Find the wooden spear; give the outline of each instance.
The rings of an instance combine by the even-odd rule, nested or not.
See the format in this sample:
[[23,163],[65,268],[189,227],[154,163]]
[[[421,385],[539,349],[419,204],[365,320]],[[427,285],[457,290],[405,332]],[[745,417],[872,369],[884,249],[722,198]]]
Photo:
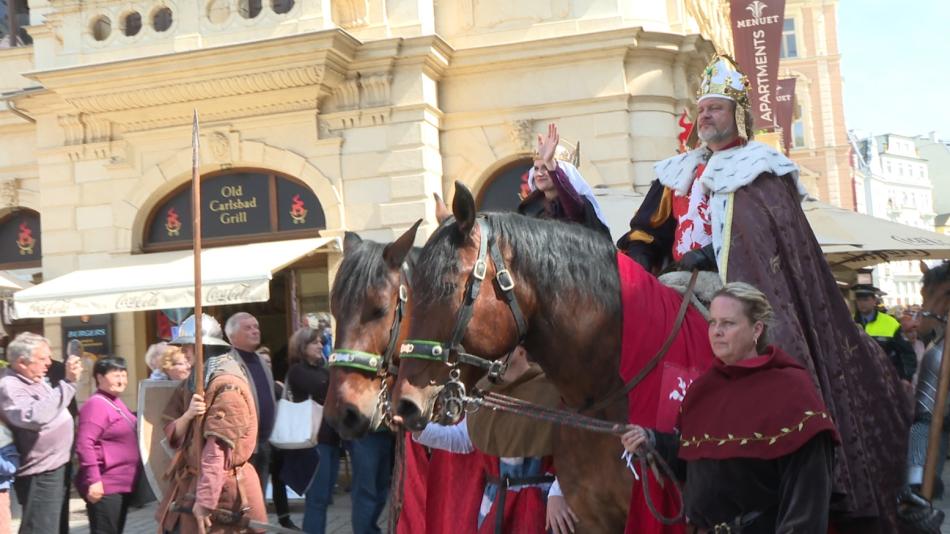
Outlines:
[[193,229],[194,281],[194,296],[195,300],[194,309],[195,324],[194,345],[195,356],[194,361],[196,394],[204,395],[204,371],[202,333],[203,320],[202,309],[201,257],[201,199],[199,165],[199,123],[197,111],[195,108],[193,119],[192,152],[192,207]]
[[948,395],[948,389],[950,389],[950,352],[950,319],[944,329],[943,350],[939,373],[939,379],[937,393],[929,433],[928,445],[921,491],[922,496],[929,501],[932,501],[937,473],[936,469],[939,462],[940,442],[945,414]]

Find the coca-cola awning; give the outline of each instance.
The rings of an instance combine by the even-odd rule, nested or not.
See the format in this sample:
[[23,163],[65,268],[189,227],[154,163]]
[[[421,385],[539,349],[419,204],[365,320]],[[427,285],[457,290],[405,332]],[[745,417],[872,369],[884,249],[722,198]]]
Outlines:
[[[15,314],[18,318],[93,315],[188,307],[194,307],[193,254],[190,250],[127,256],[116,260],[117,265],[113,267],[75,271],[21,291],[14,295]],[[339,238],[310,238],[306,239],[267,242],[207,249],[202,251],[202,301],[205,306],[226,305],[269,300],[269,283],[275,272],[311,254],[340,249]]]

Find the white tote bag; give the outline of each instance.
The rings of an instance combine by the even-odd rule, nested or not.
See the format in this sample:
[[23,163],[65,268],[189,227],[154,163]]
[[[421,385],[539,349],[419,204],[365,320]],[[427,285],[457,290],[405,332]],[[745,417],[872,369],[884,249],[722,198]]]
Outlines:
[[283,397],[278,401],[275,422],[269,441],[274,447],[281,449],[302,449],[316,447],[318,440],[318,434],[322,420],[323,406],[309,398],[302,402],[293,402],[287,398],[287,392],[289,388],[285,384]]

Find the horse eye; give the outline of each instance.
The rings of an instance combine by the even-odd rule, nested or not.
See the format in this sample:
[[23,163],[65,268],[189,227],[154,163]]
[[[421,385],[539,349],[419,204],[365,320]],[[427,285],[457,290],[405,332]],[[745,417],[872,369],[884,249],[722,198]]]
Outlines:
[[383,307],[378,307],[373,310],[373,311],[372,317],[375,319],[379,319],[384,317],[386,315],[387,309]]

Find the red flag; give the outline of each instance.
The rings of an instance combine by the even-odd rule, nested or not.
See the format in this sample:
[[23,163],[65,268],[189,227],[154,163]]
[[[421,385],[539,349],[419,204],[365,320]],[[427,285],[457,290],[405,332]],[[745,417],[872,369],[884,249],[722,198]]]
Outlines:
[[775,126],[775,100],[781,39],[784,22],[785,0],[730,0],[730,12],[735,50],[735,58],[739,67],[749,79],[749,97],[752,108],[755,130],[772,130]]
[[785,152],[788,155],[791,145],[793,133],[792,128],[792,124],[794,112],[795,78],[777,79],[776,90],[776,116],[777,124],[781,130]]
[[679,147],[678,151],[681,153],[688,151],[691,147],[689,145],[689,140],[694,124],[688,120],[688,110],[684,108],[683,112],[679,119],[678,123],[681,128],[680,134],[678,135]]

